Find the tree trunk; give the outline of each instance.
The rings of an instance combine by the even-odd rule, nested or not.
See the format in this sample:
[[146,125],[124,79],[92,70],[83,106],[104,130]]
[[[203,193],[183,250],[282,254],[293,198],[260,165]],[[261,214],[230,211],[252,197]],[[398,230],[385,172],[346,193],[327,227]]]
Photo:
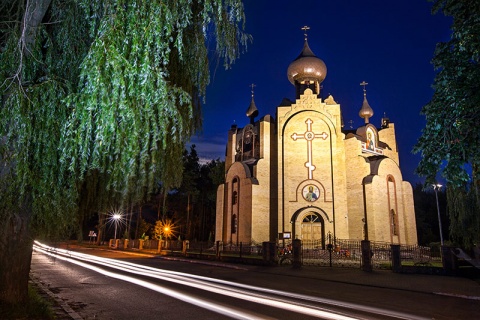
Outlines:
[[101,213],[98,213],[98,217],[99,221],[97,229],[98,229],[96,245],[97,244],[98,246],[102,244],[103,239],[105,231],[105,215]]
[[78,217],[79,220],[77,226],[77,241],[79,242],[83,242],[83,236],[84,232],[83,231],[84,221],[84,217],[85,217],[83,213],[81,214],[79,214]]
[[165,221],[166,217],[166,200],[168,192],[167,188],[164,188],[163,191],[163,199],[162,216],[162,221]]
[[30,56],[32,48],[35,42],[38,27],[42,21],[49,6],[50,6],[51,0],[37,0],[33,1],[27,1],[25,11],[23,25],[24,27],[22,31],[22,38],[24,45],[23,50],[26,55]]
[[[32,248],[34,237],[30,228],[30,222],[32,210],[32,206],[31,199],[27,196],[26,198],[17,200],[20,205],[18,209],[5,207],[3,202],[0,213],[0,303],[15,304],[25,303],[28,298],[28,287],[29,275],[32,253]],[[20,24],[21,32],[22,54],[29,57],[36,39],[38,27],[41,23],[52,0],[27,0],[25,6],[25,10],[22,23]],[[5,198],[2,193],[3,201]]]
[[128,225],[126,235],[127,233],[127,239],[131,239],[131,228],[133,216],[133,208],[134,210],[133,200],[130,206],[130,211],[128,217]]
[[0,221],[0,303],[16,304],[26,302],[28,297],[28,287],[29,275],[32,253],[33,237],[29,229],[30,210],[22,210],[22,213],[15,213],[7,214],[7,218]]
[[142,219],[142,206],[140,206],[139,209],[137,217],[136,226],[135,235],[134,239],[139,239],[138,234],[139,226]]

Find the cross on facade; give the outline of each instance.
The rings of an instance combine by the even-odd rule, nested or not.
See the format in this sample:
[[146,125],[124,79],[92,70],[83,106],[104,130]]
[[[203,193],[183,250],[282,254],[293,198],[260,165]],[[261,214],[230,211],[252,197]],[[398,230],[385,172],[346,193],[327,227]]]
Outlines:
[[250,86],[251,88],[251,92],[253,98],[254,95],[254,87],[256,87],[256,85],[252,83]]
[[314,133],[312,130],[312,126],[313,122],[311,119],[307,119],[305,123],[307,124],[307,131],[302,134],[293,133],[291,137],[295,142],[298,139],[303,139],[307,140],[307,149],[308,157],[307,162],[304,164],[308,171],[308,179],[313,179],[313,172],[316,168],[312,161],[312,152],[313,154],[312,141],[316,138],[320,138],[326,141],[328,135],[325,131],[320,134]]

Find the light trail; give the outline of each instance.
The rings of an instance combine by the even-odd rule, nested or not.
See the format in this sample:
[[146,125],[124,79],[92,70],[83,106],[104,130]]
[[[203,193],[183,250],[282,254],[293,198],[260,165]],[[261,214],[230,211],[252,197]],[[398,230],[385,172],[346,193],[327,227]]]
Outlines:
[[[211,278],[145,266],[113,259],[105,258],[62,249],[58,249],[47,246],[36,241],[34,246],[34,250],[74,263],[80,262],[72,259],[81,260],[130,273],[187,286],[260,304],[324,319],[336,319],[343,320],[360,319],[333,312],[325,308],[309,304],[313,302],[358,311],[400,319],[408,319],[423,320],[427,319],[418,316],[350,303],[292,293],[278,290],[268,289]],[[138,284],[156,291],[161,292],[176,298],[202,307],[203,304],[193,303],[194,298],[178,292],[164,288],[166,291],[158,291],[160,286],[140,280],[108,271],[83,263],[80,265],[100,273],[108,272],[108,276]],[[225,310],[223,305],[217,312],[241,319],[245,319],[238,310]],[[246,318],[253,319],[259,316],[250,314]],[[217,309],[211,306],[209,301],[208,308],[213,311]],[[301,300],[306,302],[296,302],[291,299]]]
[[135,278],[112,272],[103,269],[77,260],[74,258],[55,253],[54,251],[49,251],[43,248],[39,248],[34,246],[34,250],[61,260],[69,262],[112,278],[118,279],[138,285],[146,288],[169,296],[205,309],[237,319],[258,319],[263,318],[256,314],[249,312],[245,312],[234,308],[223,306],[217,303],[211,302],[207,300],[185,294],[156,284],[141,280]]

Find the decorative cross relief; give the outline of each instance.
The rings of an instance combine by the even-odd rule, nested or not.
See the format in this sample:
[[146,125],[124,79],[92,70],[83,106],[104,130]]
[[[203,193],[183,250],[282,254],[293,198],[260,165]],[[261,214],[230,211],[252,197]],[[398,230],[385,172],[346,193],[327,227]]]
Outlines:
[[304,107],[308,108],[312,108],[319,104],[315,95],[312,93],[305,92],[301,97],[301,103]]
[[326,141],[328,135],[325,131],[320,134],[312,132],[312,126],[313,122],[311,119],[307,119],[305,123],[307,124],[307,131],[302,134],[293,133],[291,137],[295,142],[298,139],[303,139],[307,140],[307,149],[308,157],[307,162],[304,164],[308,171],[308,179],[313,179],[313,172],[316,168],[312,161],[312,141],[316,138],[320,138]]

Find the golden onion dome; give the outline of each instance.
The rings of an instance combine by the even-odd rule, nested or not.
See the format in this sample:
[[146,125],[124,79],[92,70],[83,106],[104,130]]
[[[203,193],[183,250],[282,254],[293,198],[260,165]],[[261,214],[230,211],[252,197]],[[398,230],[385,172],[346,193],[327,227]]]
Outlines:
[[287,75],[289,80],[293,85],[296,81],[300,83],[304,81],[309,81],[321,83],[325,79],[327,72],[327,68],[323,60],[322,60],[315,55],[309,47],[306,38],[303,49],[299,56],[290,64],[287,71]]
[[366,85],[368,85],[369,84],[364,81],[361,82],[360,85],[363,86],[364,98],[362,105],[362,106],[359,112],[359,116],[362,118],[364,118],[365,124],[368,124],[369,122],[369,118],[371,118],[374,114],[373,110],[370,106],[367,100],[366,95]]
[[373,110],[370,106],[367,100],[366,95],[367,94],[364,94],[364,98],[362,106],[359,112],[359,116],[365,120],[365,123],[369,123],[369,118],[371,118],[374,114]]

